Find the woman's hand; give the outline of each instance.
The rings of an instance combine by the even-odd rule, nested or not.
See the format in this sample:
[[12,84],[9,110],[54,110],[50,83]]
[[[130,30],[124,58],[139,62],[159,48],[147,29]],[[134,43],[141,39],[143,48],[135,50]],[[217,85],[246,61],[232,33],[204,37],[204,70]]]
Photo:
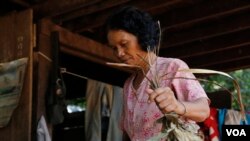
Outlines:
[[154,90],[150,89],[147,89],[147,93],[149,94],[149,102],[155,102],[158,107],[162,112],[164,114],[172,112],[174,112],[180,115],[181,115],[185,114],[186,110],[184,105],[177,100],[175,96],[173,91],[168,87],[164,87],[162,88],[158,88]]

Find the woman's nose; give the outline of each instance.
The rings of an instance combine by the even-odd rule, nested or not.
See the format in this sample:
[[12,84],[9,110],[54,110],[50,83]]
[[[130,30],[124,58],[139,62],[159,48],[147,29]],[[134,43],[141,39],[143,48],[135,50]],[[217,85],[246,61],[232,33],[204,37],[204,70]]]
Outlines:
[[118,57],[121,57],[125,55],[125,54],[123,49],[119,47],[118,49],[117,47],[117,53]]

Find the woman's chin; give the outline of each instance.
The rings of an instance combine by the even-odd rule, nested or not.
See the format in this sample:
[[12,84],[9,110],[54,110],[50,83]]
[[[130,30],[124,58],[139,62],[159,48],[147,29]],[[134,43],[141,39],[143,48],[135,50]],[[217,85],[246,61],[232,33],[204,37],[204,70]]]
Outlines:
[[136,65],[134,62],[130,61],[126,61],[123,63],[130,65]]
[[137,65],[135,60],[129,59],[125,61],[122,62],[129,65]]
[[132,65],[130,61],[128,59],[127,61],[123,61],[123,63],[130,65]]

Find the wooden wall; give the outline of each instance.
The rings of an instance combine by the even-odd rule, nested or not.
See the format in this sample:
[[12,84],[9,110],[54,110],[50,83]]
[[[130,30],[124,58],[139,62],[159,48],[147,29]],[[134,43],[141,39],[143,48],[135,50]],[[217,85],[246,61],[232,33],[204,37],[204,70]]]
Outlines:
[[25,11],[11,14],[0,18],[0,62],[6,62],[24,57],[28,57],[29,59],[28,66],[26,70],[25,78],[23,88],[18,106],[14,111],[13,115],[9,123],[6,127],[0,128],[0,141],[31,141],[32,111],[32,77],[33,59],[32,55],[33,39],[33,27],[32,20],[33,14],[32,10],[27,10]]

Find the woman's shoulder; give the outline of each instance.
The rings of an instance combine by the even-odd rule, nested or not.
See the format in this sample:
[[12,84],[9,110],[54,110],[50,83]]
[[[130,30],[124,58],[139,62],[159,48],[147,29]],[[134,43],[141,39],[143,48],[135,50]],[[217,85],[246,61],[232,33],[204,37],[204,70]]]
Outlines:
[[182,67],[180,68],[184,67],[184,68],[188,67],[186,63],[187,62],[185,62],[182,60],[178,58],[172,58],[162,57],[158,57],[157,62],[157,64],[159,64],[175,67]]

